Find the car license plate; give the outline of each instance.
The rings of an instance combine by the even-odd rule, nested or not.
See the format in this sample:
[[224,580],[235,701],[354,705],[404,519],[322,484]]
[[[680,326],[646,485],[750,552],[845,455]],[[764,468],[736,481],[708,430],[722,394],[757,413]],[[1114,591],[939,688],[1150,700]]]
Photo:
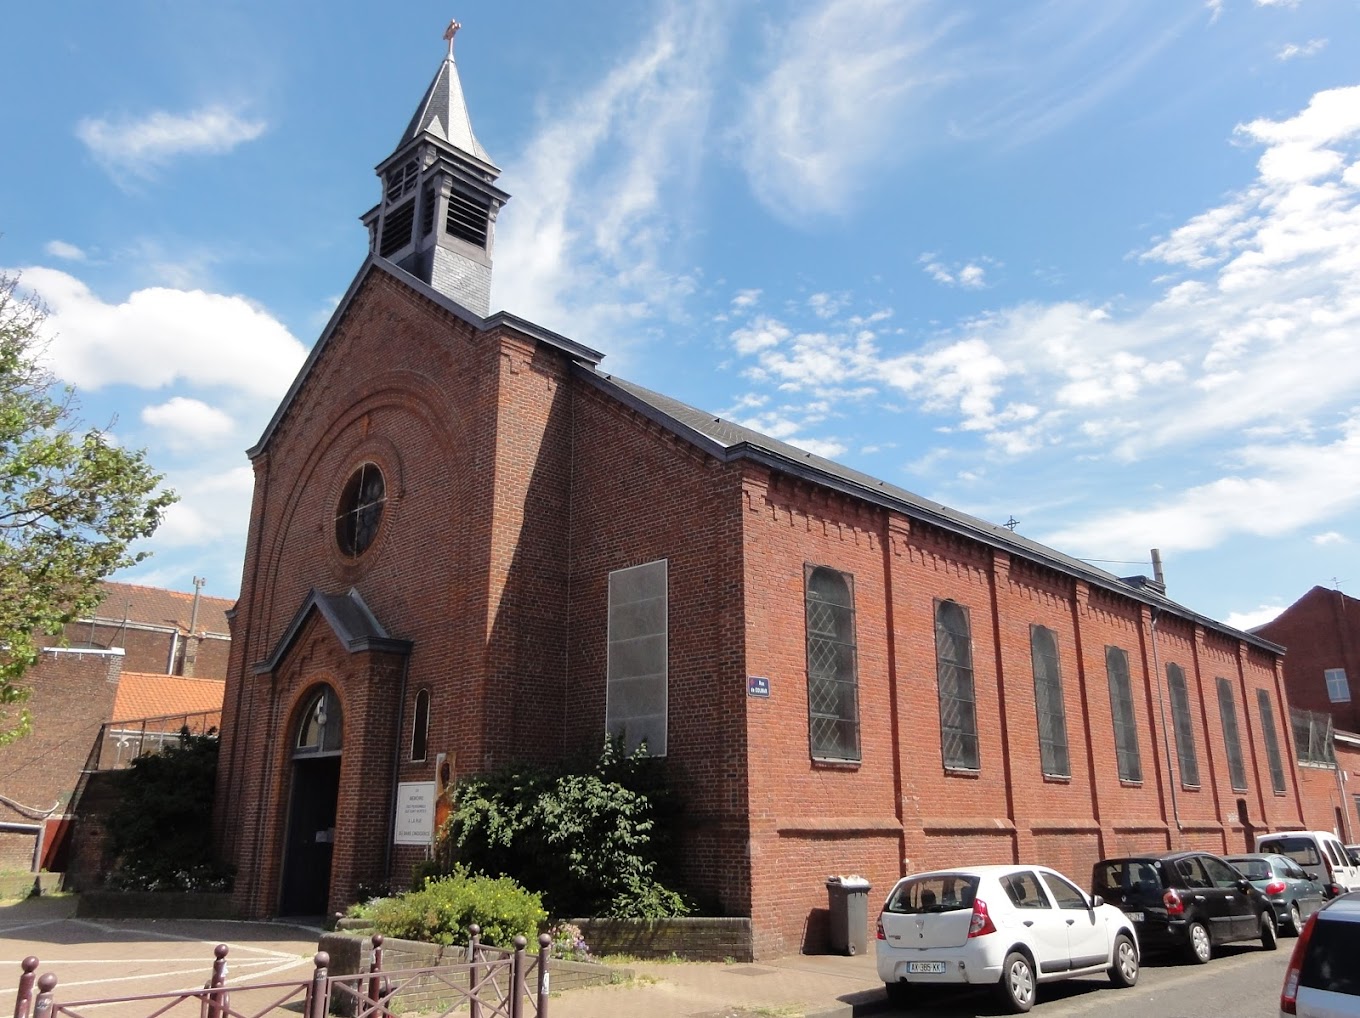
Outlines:
[[1138,922],[1144,921],[1144,912],[1140,911],[1130,912],[1126,913],[1128,917],[1131,921]]
[[943,974],[946,970],[946,963],[942,962],[908,962],[908,973],[917,974]]

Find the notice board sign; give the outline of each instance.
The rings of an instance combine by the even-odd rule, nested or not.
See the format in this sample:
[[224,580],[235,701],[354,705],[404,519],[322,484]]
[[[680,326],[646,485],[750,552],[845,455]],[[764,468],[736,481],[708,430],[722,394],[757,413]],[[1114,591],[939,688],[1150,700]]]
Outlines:
[[434,830],[435,794],[435,781],[425,782],[407,782],[398,784],[393,844],[428,845],[432,843]]
[[766,698],[770,697],[770,681],[768,677],[758,676],[748,676],[747,680],[748,684],[748,696]]

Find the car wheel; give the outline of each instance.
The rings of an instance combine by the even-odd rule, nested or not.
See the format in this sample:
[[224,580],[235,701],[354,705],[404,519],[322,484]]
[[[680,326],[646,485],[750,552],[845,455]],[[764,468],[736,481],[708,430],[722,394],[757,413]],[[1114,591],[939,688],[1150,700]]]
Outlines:
[[888,1002],[899,1008],[905,1007],[910,1003],[911,999],[910,987],[907,983],[899,981],[885,984]]
[[1114,962],[1109,971],[1109,977],[1112,984],[1117,987],[1126,988],[1136,985],[1139,973],[1139,961],[1137,951],[1131,939],[1125,934],[1120,933],[1115,940],[1113,955]]
[[1303,923],[1300,909],[1297,902],[1292,902],[1289,908],[1289,930],[1292,935],[1297,937],[1301,932]]
[[1261,912],[1259,919],[1260,937],[1263,949],[1270,951],[1276,950],[1278,946],[1278,938],[1272,911]]
[[1190,961],[1197,964],[1206,964],[1212,956],[1212,945],[1208,931],[1202,923],[1195,921],[1190,924],[1187,932],[1188,936],[1188,956]]
[[1028,957],[1019,950],[1006,955],[998,988],[1001,1003],[1012,1013],[1021,1013],[1028,1012],[1034,1004],[1036,980],[1033,967]]

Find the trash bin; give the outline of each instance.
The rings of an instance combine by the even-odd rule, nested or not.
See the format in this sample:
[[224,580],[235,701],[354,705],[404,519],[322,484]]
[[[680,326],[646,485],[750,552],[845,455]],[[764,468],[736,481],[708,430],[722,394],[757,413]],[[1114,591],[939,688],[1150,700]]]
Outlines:
[[867,951],[867,911],[868,895],[872,885],[861,876],[830,876],[826,882],[829,904],[829,936],[831,952],[853,955]]

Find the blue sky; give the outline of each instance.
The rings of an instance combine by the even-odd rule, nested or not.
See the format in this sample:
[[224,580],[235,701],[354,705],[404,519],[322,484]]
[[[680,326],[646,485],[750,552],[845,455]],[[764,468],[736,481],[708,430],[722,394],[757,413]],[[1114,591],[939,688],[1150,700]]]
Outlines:
[[380,197],[372,167],[390,153],[445,52],[444,25],[458,17],[457,59],[474,127],[513,197],[497,224],[493,303],[604,352],[606,370],[864,470],[1121,574],[1150,573],[1149,549],[1160,548],[1170,595],[1193,609],[1239,626],[1258,624],[1317,584],[1360,590],[1360,11],[1355,0],[1014,0],[746,0],[402,3],[20,4],[8,13],[0,85],[11,98],[0,178],[0,259],[51,305],[51,364],[79,390],[83,416],[147,451],[182,497],[129,581],[236,595],[252,488],[245,449],[254,443],[367,252],[359,216]]

